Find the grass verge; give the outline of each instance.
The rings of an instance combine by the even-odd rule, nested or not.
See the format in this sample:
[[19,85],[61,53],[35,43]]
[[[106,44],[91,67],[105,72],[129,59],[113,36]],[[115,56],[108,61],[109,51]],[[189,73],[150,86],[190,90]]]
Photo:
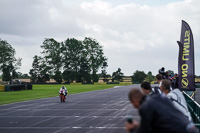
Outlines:
[[[30,100],[43,98],[50,97],[58,96],[58,92],[62,85],[33,85],[33,90],[14,91],[10,92],[0,92],[0,105],[5,104],[24,101]],[[115,86],[123,86],[120,84],[95,84],[93,85],[65,85],[69,92],[69,94],[81,93],[91,91],[106,89],[111,88]],[[129,85],[127,84],[122,84],[125,85]]]

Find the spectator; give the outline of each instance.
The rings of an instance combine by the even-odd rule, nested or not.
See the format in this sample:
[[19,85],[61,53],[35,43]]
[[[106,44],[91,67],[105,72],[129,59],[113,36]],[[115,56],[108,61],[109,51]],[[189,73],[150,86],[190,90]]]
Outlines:
[[168,77],[168,79],[172,81],[172,75],[169,74]]
[[165,73],[165,78],[162,79],[169,79],[169,72],[167,70]]
[[176,109],[166,96],[163,95],[165,94],[159,95],[155,95],[151,97],[147,97],[142,93],[140,89],[132,89],[129,93],[129,99],[130,101],[136,109],[139,109],[139,113],[141,117],[140,125],[138,122],[137,122],[133,120],[132,123],[126,123],[125,127],[127,131],[131,133],[134,129],[134,132],[141,133],[198,133],[198,131],[194,125],[185,117],[184,116],[180,111]]
[[161,92],[159,88],[158,87],[152,88],[151,87],[150,83],[145,81],[146,82],[142,82],[141,87],[144,94],[147,95],[152,96],[154,94],[161,94]]
[[167,95],[167,96],[171,101],[175,107],[187,117],[189,121],[192,121],[191,115],[188,109],[186,101],[182,93],[179,89],[170,90],[170,88],[171,82],[169,80],[165,79],[162,82],[161,88],[160,86],[162,92]]
[[[157,74],[156,77],[156,81],[157,81],[159,85],[159,89],[161,87],[162,83],[162,75],[161,74]],[[170,87],[170,90],[172,90],[172,87]]]
[[157,74],[156,77],[156,82],[159,84],[159,88],[161,86],[162,82],[162,75],[161,74]]
[[165,72],[165,68],[163,66],[161,69],[160,68],[158,72],[160,72],[158,73],[162,75],[162,78],[160,79],[167,79],[168,77],[168,71]]
[[178,84],[179,80],[177,72],[174,76],[174,88],[179,88]]

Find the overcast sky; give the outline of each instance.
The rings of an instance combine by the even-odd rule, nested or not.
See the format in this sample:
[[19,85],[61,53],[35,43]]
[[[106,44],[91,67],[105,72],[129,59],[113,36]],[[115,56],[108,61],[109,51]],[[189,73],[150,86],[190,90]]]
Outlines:
[[16,58],[22,58],[22,65],[19,71],[23,73],[29,73],[33,60],[33,55],[40,55],[41,48],[40,48],[45,38],[53,38],[60,42],[65,40],[68,38],[74,38],[82,40],[86,37],[90,37],[96,39],[103,47],[105,56],[108,58],[108,66],[107,70],[110,75],[119,68],[121,68],[123,73],[128,76],[133,74],[137,70],[144,71],[146,74],[149,70],[155,75],[161,67],[165,67],[168,70],[178,71],[178,45],[176,41],[180,40],[181,26],[181,20],[185,20],[190,26],[193,32],[195,49],[195,59],[196,75],[200,75],[200,0],[0,0],[0,38],[7,41],[16,51]]

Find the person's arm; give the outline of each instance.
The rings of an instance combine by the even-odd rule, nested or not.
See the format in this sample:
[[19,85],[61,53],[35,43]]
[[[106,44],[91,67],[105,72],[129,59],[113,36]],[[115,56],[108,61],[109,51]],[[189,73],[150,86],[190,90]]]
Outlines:
[[139,125],[139,123],[135,121],[131,122],[133,123],[126,122],[125,127],[126,131],[130,133],[132,133],[138,129]]
[[65,87],[65,93],[68,93],[67,89]]

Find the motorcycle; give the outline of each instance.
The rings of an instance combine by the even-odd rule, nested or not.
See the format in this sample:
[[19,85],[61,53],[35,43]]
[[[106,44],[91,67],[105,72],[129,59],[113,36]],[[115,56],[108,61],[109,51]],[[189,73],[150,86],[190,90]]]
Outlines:
[[66,97],[65,96],[62,90],[60,93],[60,100],[61,102],[65,102]]

